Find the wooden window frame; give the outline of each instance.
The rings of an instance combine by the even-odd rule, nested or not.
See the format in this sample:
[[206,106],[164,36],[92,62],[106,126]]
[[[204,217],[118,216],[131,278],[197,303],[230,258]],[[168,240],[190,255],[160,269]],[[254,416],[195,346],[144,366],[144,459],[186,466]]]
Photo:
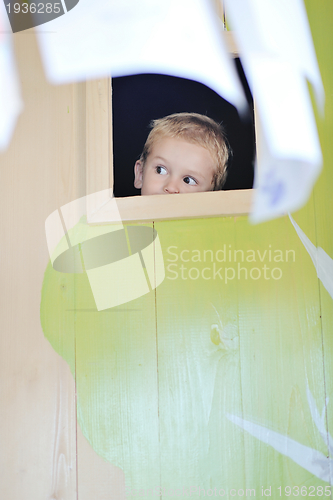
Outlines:
[[[113,165],[112,142],[112,97],[111,78],[106,78],[86,82],[86,194],[100,193],[95,197],[87,197],[87,222],[95,224],[112,223],[119,223],[119,214],[122,222],[148,222],[166,220],[174,220],[188,218],[199,218],[246,215],[250,213],[254,189],[205,192],[186,194],[135,196],[120,198],[113,198]],[[222,32],[230,53],[236,56],[237,52],[231,32]],[[255,113],[255,125],[257,124],[257,118]],[[115,201],[118,212],[114,209]],[[257,126],[255,126],[257,142]]]

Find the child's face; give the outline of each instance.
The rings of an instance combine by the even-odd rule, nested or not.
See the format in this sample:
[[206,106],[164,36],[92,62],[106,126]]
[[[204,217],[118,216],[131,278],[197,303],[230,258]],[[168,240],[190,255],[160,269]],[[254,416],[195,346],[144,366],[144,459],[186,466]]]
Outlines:
[[147,158],[144,168],[141,162],[137,161],[135,165],[135,179],[134,186],[141,190],[141,195],[166,194],[185,193],[209,191],[213,189],[213,175],[216,169],[214,161],[209,151],[203,147],[178,138],[163,137],[154,143],[151,151]]

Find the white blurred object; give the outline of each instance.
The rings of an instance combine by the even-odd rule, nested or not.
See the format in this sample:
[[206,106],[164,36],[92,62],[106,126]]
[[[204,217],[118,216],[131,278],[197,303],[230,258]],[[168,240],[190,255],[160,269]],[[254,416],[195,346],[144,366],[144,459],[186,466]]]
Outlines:
[[[333,259],[320,247],[316,247],[306,235],[291,216],[289,213],[289,217],[296,231],[304,246],[309,254],[314,265],[317,273],[318,278],[320,279],[323,285],[333,300]],[[333,440],[332,442],[332,448],[333,446]]]
[[20,94],[20,90],[16,68],[14,60],[14,53],[13,53],[11,29],[5,8],[2,2],[0,8],[0,151],[6,149],[10,142],[16,123],[18,116],[23,109],[23,105]]
[[307,78],[313,85],[318,106],[323,112],[324,104],[324,91],[315,54],[305,8],[302,0],[225,0],[227,17],[235,36],[249,84],[253,93],[262,130],[260,149],[260,167],[255,176],[256,192],[251,220],[255,222],[261,222],[300,208],[307,200],[321,169],[322,158],[315,120],[306,82]]
[[[53,268],[58,272],[71,273],[82,273],[86,271],[98,312],[103,310],[129,302],[146,294],[160,285],[165,277],[165,270],[162,250],[157,231],[148,226],[123,226],[119,212],[116,198],[112,197],[111,188],[75,200],[63,206],[49,215],[45,223],[46,238],[50,257]],[[93,226],[87,223],[87,209],[92,206],[98,206],[107,205],[109,213],[113,213],[113,219],[117,224]]]
[[314,398],[307,383],[306,389],[309,408],[312,419],[318,430],[325,444],[326,451],[325,455],[315,449],[305,446],[286,435],[281,434],[250,421],[231,414],[226,414],[227,418],[242,429],[261,441],[271,446],[278,452],[288,457],[313,475],[324,481],[332,484],[332,478],[331,473],[333,466],[333,459],[330,457],[333,453],[333,438],[329,433],[326,427],[325,415],[327,415],[327,409],[329,398],[326,398],[321,415],[319,412]]
[[142,73],[161,73],[196,80],[210,87],[241,110],[247,105],[237,74],[222,40],[218,16],[209,0],[120,0],[80,0],[78,4],[67,13],[47,23],[36,27],[45,68],[48,78],[54,83],[62,83],[77,80],[97,78],[109,75],[118,76]]

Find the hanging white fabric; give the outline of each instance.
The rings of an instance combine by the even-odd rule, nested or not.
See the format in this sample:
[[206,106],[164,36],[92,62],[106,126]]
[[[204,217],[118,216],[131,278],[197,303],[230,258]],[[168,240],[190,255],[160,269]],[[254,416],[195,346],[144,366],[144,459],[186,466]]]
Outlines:
[[113,0],[81,0],[74,8],[65,14],[37,28],[40,46],[48,78],[54,83],[61,83],[83,79],[90,79],[109,75],[120,76],[141,73],[162,73],[196,80],[210,87],[240,109],[244,109],[246,101],[234,67],[224,46],[218,17],[209,0]]
[[247,77],[254,96],[261,131],[259,143],[260,161],[255,176],[256,193],[251,218],[252,222],[260,222],[300,208],[307,200],[321,169],[322,157],[313,110],[307,86],[307,79],[312,83],[319,108],[322,112],[324,105],[324,92],[313,45],[305,8],[302,0],[225,0],[227,17],[235,36]]
[[11,30],[5,8],[2,2],[0,8],[0,150],[6,149],[9,144],[19,115],[22,110],[23,106],[20,94],[20,90],[13,52]]

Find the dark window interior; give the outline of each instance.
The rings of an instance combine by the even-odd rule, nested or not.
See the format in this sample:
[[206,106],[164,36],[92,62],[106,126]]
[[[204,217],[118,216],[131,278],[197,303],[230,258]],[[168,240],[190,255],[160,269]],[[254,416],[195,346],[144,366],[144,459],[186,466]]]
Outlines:
[[245,116],[240,118],[236,109],[229,103],[208,87],[195,81],[176,77],[158,74],[143,74],[112,78],[113,133],[114,173],[114,192],[116,197],[135,196],[141,192],[134,188],[134,164],[139,158],[145,142],[150,130],[149,125],[150,121],[177,112],[195,112],[207,115],[223,125],[234,153],[232,163],[229,167],[225,190],[252,188],[253,184],[255,147],[253,100],[239,58],[234,60],[247,97],[249,107]]

